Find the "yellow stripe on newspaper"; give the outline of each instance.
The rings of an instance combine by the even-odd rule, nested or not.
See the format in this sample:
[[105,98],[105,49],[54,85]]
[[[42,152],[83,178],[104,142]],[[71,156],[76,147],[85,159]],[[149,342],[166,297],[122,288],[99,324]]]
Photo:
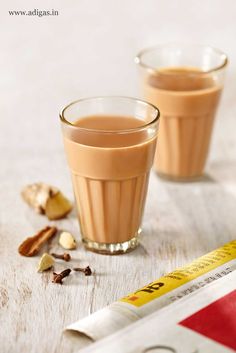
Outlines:
[[119,300],[133,305],[139,307],[179,287],[184,284],[189,282],[214,269],[236,258],[236,240],[235,240],[195,260],[191,263],[166,275],[155,281],[135,292]]

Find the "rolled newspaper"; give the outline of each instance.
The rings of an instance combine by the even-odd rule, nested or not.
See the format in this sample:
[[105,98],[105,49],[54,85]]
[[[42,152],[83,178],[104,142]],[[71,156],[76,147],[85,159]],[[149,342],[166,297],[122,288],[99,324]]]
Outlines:
[[211,252],[195,260],[191,263],[166,275],[121,299],[81,320],[69,325],[66,329],[76,331],[96,341],[111,334],[140,319],[195,291],[211,282],[223,277],[229,273],[236,269],[236,239]]
[[173,303],[162,309],[139,320],[125,328],[79,351],[81,353],[189,353],[232,353],[236,351],[236,270],[224,277]]

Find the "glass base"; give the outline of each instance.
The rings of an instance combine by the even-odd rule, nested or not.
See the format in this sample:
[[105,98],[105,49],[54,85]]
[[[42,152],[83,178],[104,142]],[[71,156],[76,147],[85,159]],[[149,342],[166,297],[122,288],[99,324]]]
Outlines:
[[191,176],[182,177],[171,175],[165,174],[160,172],[156,172],[158,176],[162,179],[169,181],[178,182],[193,182],[202,180],[204,178],[204,174],[202,174]]
[[86,249],[90,251],[95,252],[100,254],[113,255],[123,254],[131,251],[137,247],[139,243],[139,241],[138,237],[135,237],[127,241],[118,243],[100,243],[84,238],[82,240]]

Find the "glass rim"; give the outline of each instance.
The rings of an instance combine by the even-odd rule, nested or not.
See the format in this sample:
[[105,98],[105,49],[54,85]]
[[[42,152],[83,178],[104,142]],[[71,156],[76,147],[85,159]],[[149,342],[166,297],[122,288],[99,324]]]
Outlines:
[[[72,102],[67,105],[60,111],[59,115],[61,122],[65,124],[74,129],[90,133],[111,134],[122,134],[136,132],[141,131],[147,128],[159,120],[160,116],[160,112],[158,108],[154,105],[153,104],[141,99],[132,97],[111,95],[112,96],[96,96],[84,98],[79,99]],[[117,130],[110,130],[94,129],[82,127],[77,126],[72,123],[65,117],[65,113],[67,109],[74,105],[84,102],[94,100],[103,100],[106,99],[123,99],[128,101],[132,101],[152,108],[155,112],[155,117],[149,122],[136,128],[123,129]]]
[[[174,42],[169,42],[171,43],[166,43],[157,45],[150,47],[145,48],[138,52],[138,53],[135,58],[135,63],[147,70],[165,75],[174,75],[170,72],[164,72],[159,68],[155,68],[149,65],[145,64],[145,63],[142,59],[143,55],[149,52],[151,52],[159,49],[163,47],[174,46],[172,45],[180,46],[178,47],[184,46],[187,48],[195,47],[209,49],[213,52],[214,52],[220,56],[222,56],[223,61],[222,64],[216,66],[209,70],[192,72],[188,73],[188,75],[195,76],[203,75],[217,71],[222,70],[228,63],[228,58],[226,54],[222,51],[219,49],[209,45],[199,44],[182,43]],[[182,75],[186,76],[186,73],[176,72],[174,74],[179,76],[183,76]]]

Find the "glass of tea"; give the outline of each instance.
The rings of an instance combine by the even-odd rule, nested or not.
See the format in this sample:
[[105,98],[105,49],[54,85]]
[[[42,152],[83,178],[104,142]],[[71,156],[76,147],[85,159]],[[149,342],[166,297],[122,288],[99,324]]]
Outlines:
[[66,155],[71,173],[83,243],[87,249],[98,253],[113,254],[124,253],[133,249],[138,245],[138,237],[140,230],[148,184],[150,170],[152,166],[156,147],[156,143],[159,120],[159,110],[153,105],[140,100],[126,97],[96,97],[76,101],[64,108],[60,114]]
[[224,76],[227,63],[227,57],[222,51],[208,46],[195,45],[163,44],[140,52],[136,58],[136,62],[140,69],[142,92],[144,99],[159,107],[161,115],[157,146],[157,151],[154,163],[154,167],[160,176],[180,180],[187,180],[202,176],[207,158],[215,116],[223,87]]

